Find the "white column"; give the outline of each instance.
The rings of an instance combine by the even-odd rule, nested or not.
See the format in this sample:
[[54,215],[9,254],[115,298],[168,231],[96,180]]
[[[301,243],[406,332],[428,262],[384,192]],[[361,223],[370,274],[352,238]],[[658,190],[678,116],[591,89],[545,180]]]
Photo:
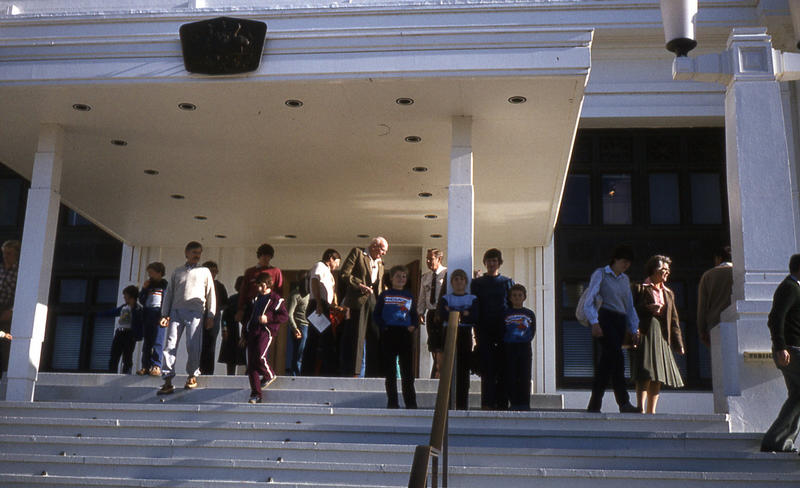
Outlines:
[[63,130],[57,125],[43,125],[40,130],[37,151],[35,155],[32,179],[27,201],[15,303],[11,329],[14,339],[11,344],[6,400],[15,401],[33,401],[34,389],[39,367],[47,317],[49,292],[60,200],[60,186],[62,163],[62,150]]
[[556,393],[556,329],[555,324],[554,253],[553,238],[546,247],[535,247],[535,279],[537,330],[534,345],[534,392],[539,393]]
[[778,80],[791,76],[785,63],[791,60],[773,49],[765,28],[737,28],[732,31],[726,52],[692,58],[677,58],[674,64],[674,78],[726,83],[725,113],[728,199],[734,270],[733,305],[723,313],[722,322],[712,336],[712,358],[718,363],[715,372],[724,374],[714,382],[715,410],[730,413],[734,430],[763,431],[769,426],[786,394],[780,374],[770,362],[744,362],[742,353],[770,351],[771,345],[766,322],[774,289],[788,272],[788,259],[795,251],[795,224],[793,211],[790,169],[781,91]]
[[472,173],[472,150],[471,141],[472,121],[471,117],[453,117],[452,122],[452,132],[450,178],[448,202],[448,245],[447,254],[448,270],[464,269],[471,281],[473,264],[474,226],[474,193]]

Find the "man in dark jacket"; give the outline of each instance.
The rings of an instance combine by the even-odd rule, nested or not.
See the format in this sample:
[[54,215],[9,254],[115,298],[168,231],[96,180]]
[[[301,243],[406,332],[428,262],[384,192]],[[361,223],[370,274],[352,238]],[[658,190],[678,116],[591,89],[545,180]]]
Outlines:
[[790,274],[780,284],[774,293],[773,302],[768,321],[772,342],[773,361],[784,376],[788,392],[788,397],[774,422],[762,439],[761,451],[798,452],[798,447],[795,443],[800,427],[800,254],[791,255],[789,263]]

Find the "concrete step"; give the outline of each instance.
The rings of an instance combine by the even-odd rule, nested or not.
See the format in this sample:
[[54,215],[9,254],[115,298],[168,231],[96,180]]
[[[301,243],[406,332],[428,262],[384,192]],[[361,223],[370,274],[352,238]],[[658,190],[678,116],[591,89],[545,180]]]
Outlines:
[[[385,464],[387,459],[405,459],[413,455],[413,446],[384,444],[276,442],[272,441],[207,441],[153,438],[149,439],[10,435],[0,434],[0,452],[20,454],[51,455],[78,457],[104,457],[226,459],[293,462],[351,463],[354,459],[367,464]],[[737,471],[750,472],[779,472],[800,474],[800,463],[795,455],[757,452],[756,446],[749,450],[714,451],[662,450],[650,452],[628,449],[542,449],[522,448],[513,450],[470,446],[450,448],[449,463],[453,466],[510,467],[517,468],[610,469],[725,472]]]
[[[167,402],[159,404],[136,404],[57,402],[1,402],[3,415],[24,417],[144,420],[150,419],[243,422],[308,423],[332,425],[388,425],[410,427],[431,428],[432,410],[397,410],[361,408],[337,408],[331,407],[259,404],[187,404]],[[584,431],[595,430],[617,430],[651,432],[728,432],[728,416],[719,414],[701,415],[685,415],[665,414],[653,415],[552,411],[506,412],[473,410],[475,411],[451,411],[450,418],[452,428],[467,428],[471,427],[510,429],[558,429]]]
[[[324,463],[281,462],[175,458],[167,459],[118,458],[86,456],[79,457],[34,455],[0,454],[0,470],[8,474],[11,466],[19,474],[75,477],[79,476],[98,477],[111,472],[115,477],[151,480],[192,480],[223,479],[241,482],[294,483],[307,483],[309,479],[321,479],[328,483],[388,486],[403,486],[407,484],[410,466],[406,464]],[[451,485],[466,488],[485,487],[487,483],[502,483],[504,487],[555,486],[618,486],[622,482],[645,482],[648,487],[700,485],[705,486],[798,486],[800,475],[792,473],[758,473],[738,471],[729,472],[641,470],[537,468],[533,467],[518,468],[496,467],[450,466],[448,477]]]
[[[171,439],[224,440],[240,441],[255,440],[418,445],[428,443],[430,425],[401,425],[397,423],[354,424],[350,425],[306,422],[241,421],[165,420],[158,418],[148,420],[21,417],[1,416],[0,431],[6,434],[27,435],[41,435],[107,437],[146,438],[154,436]],[[471,425],[463,426],[453,421],[449,431],[450,446],[473,446],[513,448],[664,449],[730,450],[755,449],[761,436],[750,434],[736,434],[712,432],[657,432],[626,430],[588,430],[542,429],[532,423],[527,427],[500,428]]]
[[[161,403],[165,398],[154,394],[162,383],[161,378],[146,376],[107,374],[40,373],[35,394],[35,401],[52,401]],[[265,391],[263,401],[269,404],[302,404],[347,407],[381,408],[386,406],[384,379],[376,378],[280,377]],[[190,392],[179,389],[185,380],[185,375],[175,377],[176,393],[167,397],[168,402],[203,403],[237,403],[246,402],[250,391],[247,378],[243,376],[207,376],[198,378],[199,388]],[[415,383],[418,406],[422,408],[433,408],[439,380],[417,379]],[[563,409],[563,396],[551,394],[532,394],[531,407],[535,409]],[[470,389],[470,407],[480,408],[480,381],[472,381]]]

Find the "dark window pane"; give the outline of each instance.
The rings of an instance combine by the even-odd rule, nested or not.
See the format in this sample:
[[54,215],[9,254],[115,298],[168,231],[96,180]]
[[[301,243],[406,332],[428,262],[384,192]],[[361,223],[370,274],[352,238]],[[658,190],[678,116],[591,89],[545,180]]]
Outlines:
[[561,209],[560,222],[569,225],[587,225],[591,223],[591,181],[589,175],[570,175],[567,179]]
[[92,347],[90,364],[90,368],[94,370],[104,370],[108,369],[110,357],[110,352],[115,326],[115,318],[111,317],[99,317],[95,319],[94,327],[94,331],[92,339]]
[[55,331],[55,337],[52,361],[52,368],[58,370],[77,370],[79,366],[80,351],[83,321],[83,316],[67,315],[57,316]]
[[66,225],[71,226],[92,226],[91,222],[86,219],[73,210],[69,209],[67,214],[66,221]]
[[60,283],[59,303],[84,303],[86,300],[87,280],[83,279],[62,279]]
[[631,179],[630,175],[602,175],[602,197],[603,219],[603,224],[632,224],[631,189]]
[[572,308],[576,307],[581,296],[588,285],[588,282],[582,282],[578,283],[562,283],[562,306]]
[[711,379],[711,367],[710,352],[708,348],[701,341],[697,341],[698,349],[699,374],[700,378],[707,379]]
[[0,226],[17,226],[18,222],[19,212],[20,198],[22,190],[22,181],[14,179],[2,179],[0,182]]
[[720,179],[719,175],[715,173],[694,173],[690,175],[691,189],[692,213],[692,222],[695,224],[720,224],[722,219]]
[[562,324],[564,377],[593,377],[593,342],[591,334],[591,329],[583,326],[576,321],[563,321]]
[[678,174],[651,174],[649,177],[649,195],[650,223],[656,225],[675,225],[680,224],[679,189]]
[[666,284],[673,292],[675,296],[675,305],[678,310],[685,310],[687,307],[686,286],[684,282],[680,281],[671,281]]
[[118,281],[113,279],[100,279],[98,283],[95,300],[95,303],[103,304],[110,303],[117,303],[117,293],[119,285]]

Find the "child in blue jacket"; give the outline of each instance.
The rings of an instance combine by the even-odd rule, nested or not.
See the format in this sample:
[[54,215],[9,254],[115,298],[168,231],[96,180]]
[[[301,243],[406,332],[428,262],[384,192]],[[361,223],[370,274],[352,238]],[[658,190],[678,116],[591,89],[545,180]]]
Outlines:
[[160,327],[161,315],[161,307],[163,295],[168,283],[164,278],[165,270],[164,264],[160,262],[154,262],[147,265],[148,280],[143,283],[139,296],[139,301],[143,308],[143,334],[142,361],[141,368],[136,374],[141,375],[161,376],[161,362],[166,328]]
[[412,366],[413,342],[413,333],[419,324],[416,302],[410,291],[404,289],[407,281],[408,271],[405,266],[396,266],[390,269],[391,288],[385,291],[378,297],[374,312],[374,321],[379,325],[381,332],[380,339],[387,397],[387,408],[394,409],[399,408],[395,365],[399,355],[402,391],[406,409],[417,409]]
[[510,288],[510,296],[511,308],[505,312],[504,324],[505,328],[503,337],[505,356],[505,374],[507,389],[507,397],[510,401],[510,409],[515,410],[530,410],[531,380],[532,350],[531,345],[536,329],[536,321],[534,313],[523,306],[527,294],[524,285],[516,284]]
[[109,373],[117,373],[118,366],[121,356],[123,365],[122,374],[131,374],[133,364],[133,353],[136,342],[142,339],[142,308],[137,302],[139,291],[136,286],[130,285],[123,289],[124,304],[114,309],[98,313],[97,316],[108,316],[119,317],[112,341],[109,363]]

